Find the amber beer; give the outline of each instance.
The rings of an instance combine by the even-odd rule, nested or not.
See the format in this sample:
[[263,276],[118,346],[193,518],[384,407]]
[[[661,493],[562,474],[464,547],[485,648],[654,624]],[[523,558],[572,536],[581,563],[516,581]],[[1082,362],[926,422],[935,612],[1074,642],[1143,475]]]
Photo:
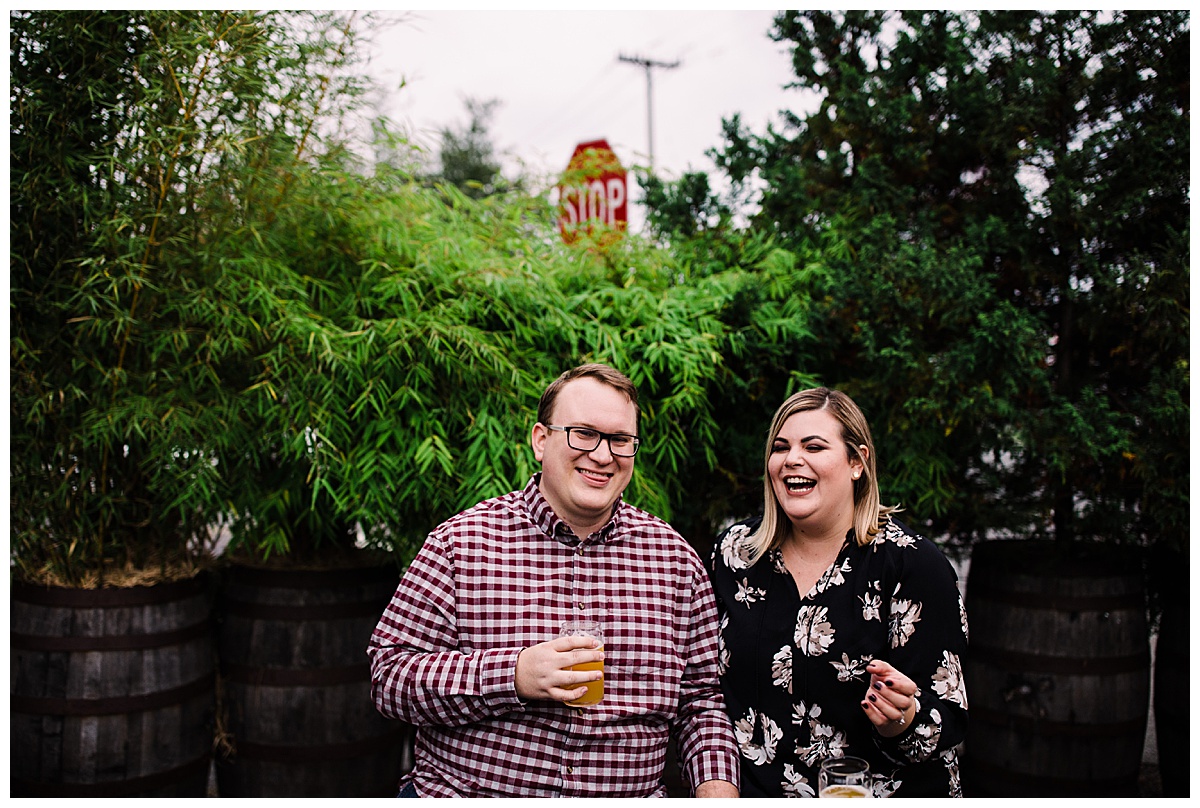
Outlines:
[[865,786],[846,784],[830,785],[821,790],[819,796],[821,798],[866,798],[870,797],[870,793]]
[[[600,643],[599,650],[604,651],[604,640],[598,622],[581,620],[563,622],[559,636],[588,636],[594,638]],[[595,705],[602,700],[604,693],[604,680],[586,682],[587,691],[581,698],[565,703],[570,706],[580,707]],[[584,671],[603,671],[603,660],[568,666],[565,670]]]

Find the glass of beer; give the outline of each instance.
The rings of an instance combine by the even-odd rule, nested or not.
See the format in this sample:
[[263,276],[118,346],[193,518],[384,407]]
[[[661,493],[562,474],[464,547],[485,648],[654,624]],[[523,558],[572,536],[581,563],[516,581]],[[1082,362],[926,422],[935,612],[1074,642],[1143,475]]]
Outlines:
[[[581,619],[579,620],[569,620],[561,624],[559,636],[589,636],[599,641],[599,650],[604,650],[604,638],[598,621]],[[565,703],[570,706],[581,707],[595,705],[602,700],[604,692],[604,684],[602,680],[586,682],[587,691],[581,698]],[[603,671],[603,660],[568,666],[567,670],[588,671]]]
[[861,758],[848,756],[828,759],[822,762],[819,774],[819,798],[868,798],[872,796],[870,785],[869,766],[868,762]]

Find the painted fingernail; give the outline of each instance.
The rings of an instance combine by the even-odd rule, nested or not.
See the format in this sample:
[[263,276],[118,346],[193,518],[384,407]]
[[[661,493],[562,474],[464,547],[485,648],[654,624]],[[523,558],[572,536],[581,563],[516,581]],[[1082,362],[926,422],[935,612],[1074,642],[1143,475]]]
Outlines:
[[862,704],[861,705],[864,710],[869,709],[869,705],[868,702],[864,701],[860,703]]
[[885,680],[885,684],[890,687],[894,686],[894,685],[893,681],[889,680]]
[[882,690],[882,687],[880,683],[876,682],[874,682],[872,686],[877,690]]
[[876,696],[873,694],[869,694],[868,697],[871,702],[873,702],[877,701]]

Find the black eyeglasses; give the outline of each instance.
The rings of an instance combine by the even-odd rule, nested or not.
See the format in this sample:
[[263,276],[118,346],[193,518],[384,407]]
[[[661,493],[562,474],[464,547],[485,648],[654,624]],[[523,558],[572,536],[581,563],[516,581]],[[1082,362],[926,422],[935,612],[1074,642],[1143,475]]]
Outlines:
[[614,456],[627,457],[633,457],[637,452],[640,446],[640,438],[631,435],[618,433],[605,433],[594,429],[583,427],[568,427],[545,425],[547,429],[566,433],[568,446],[576,451],[591,452],[599,447],[601,440],[607,440],[611,452]]

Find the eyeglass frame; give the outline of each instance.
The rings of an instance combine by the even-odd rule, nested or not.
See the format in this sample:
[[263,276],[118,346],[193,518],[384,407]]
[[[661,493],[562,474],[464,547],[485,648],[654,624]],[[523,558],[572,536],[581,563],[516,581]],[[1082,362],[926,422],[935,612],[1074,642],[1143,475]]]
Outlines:
[[[559,426],[543,424],[548,430],[565,432],[568,446],[573,450],[589,453],[598,449],[602,441],[607,441],[610,453],[615,457],[631,458],[636,456],[640,448],[642,442],[640,437],[626,433],[606,433],[591,427],[573,426]],[[575,446],[572,442],[572,432],[578,430],[597,433],[598,437],[595,445],[589,449],[585,449]],[[626,438],[631,440],[633,444],[633,454],[621,454],[614,449],[611,442],[612,438]]]

